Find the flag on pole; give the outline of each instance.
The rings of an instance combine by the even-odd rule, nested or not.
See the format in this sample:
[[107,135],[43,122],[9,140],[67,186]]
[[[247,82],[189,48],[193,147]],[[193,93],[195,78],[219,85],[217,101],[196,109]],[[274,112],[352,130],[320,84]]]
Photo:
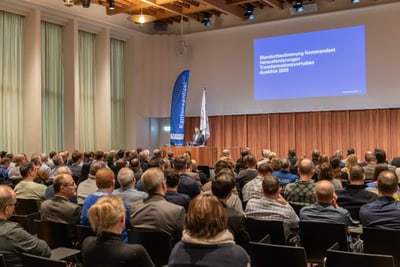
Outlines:
[[202,99],[201,108],[200,125],[200,129],[206,140],[209,138],[210,134],[209,124],[208,119],[206,103],[206,90],[207,89],[203,88],[203,92]]

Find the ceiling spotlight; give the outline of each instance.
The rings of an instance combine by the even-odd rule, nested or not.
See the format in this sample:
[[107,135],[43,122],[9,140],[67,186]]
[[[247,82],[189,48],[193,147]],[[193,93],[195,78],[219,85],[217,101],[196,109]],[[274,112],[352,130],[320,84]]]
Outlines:
[[250,4],[247,6],[247,10],[245,14],[244,14],[247,18],[249,20],[253,20],[255,17],[253,10],[255,8]]
[[89,8],[90,6],[91,1],[89,0],[81,0],[81,3],[84,8]]
[[108,0],[109,2],[109,8],[110,10],[114,10],[115,6],[114,0]]
[[354,3],[352,4],[356,3],[360,3],[362,1],[360,0],[351,0],[351,3]]
[[301,0],[296,0],[296,2],[294,6],[293,7],[296,11],[297,12],[299,13],[304,11],[303,1]]
[[203,24],[204,24],[205,27],[210,27],[212,24],[211,19],[210,21],[211,15],[209,13],[205,13],[203,18],[201,22]]

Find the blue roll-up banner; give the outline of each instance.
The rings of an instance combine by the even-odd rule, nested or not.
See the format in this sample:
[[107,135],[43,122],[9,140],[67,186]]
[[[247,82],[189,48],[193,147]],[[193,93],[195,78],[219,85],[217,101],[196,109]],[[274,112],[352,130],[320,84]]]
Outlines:
[[174,86],[171,104],[170,125],[170,144],[174,146],[183,146],[184,140],[184,126],[186,110],[186,103],[188,86],[189,74],[189,70],[184,70],[178,77],[176,81]]

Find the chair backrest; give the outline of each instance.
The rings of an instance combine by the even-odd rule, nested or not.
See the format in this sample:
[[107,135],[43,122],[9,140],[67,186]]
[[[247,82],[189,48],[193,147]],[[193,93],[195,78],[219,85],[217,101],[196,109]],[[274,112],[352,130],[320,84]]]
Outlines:
[[290,202],[290,204],[298,216],[299,216],[301,208],[306,207],[304,206],[308,206],[309,205],[304,205],[292,204]]
[[72,244],[70,234],[70,228],[68,224],[54,222],[41,220],[34,220],[37,230],[38,238],[46,241],[46,242],[51,249],[62,247],[72,247]]
[[360,207],[343,207],[348,210],[350,214],[352,219],[358,221],[360,221],[359,213]]
[[245,218],[245,223],[246,229],[250,236],[250,240],[254,242],[258,242],[263,239],[266,235],[270,234],[270,239],[272,244],[287,245],[283,226],[283,221],[269,221],[257,220],[249,218]]
[[360,253],[341,251],[337,249],[339,243],[335,243],[335,245],[329,249],[327,251],[325,263],[325,267],[352,267],[357,266],[380,267],[394,267],[394,261],[393,256],[387,255],[376,254]]
[[39,212],[38,200],[34,199],[27,199],[17,198],[17,202],[18,204],[15,208],[15,213],[18,215],[25,215],[33,213]]
[[4,255],[2,254],[0,254],[0,267],[7,267],[7,265],[5,261]]
[[64,261],[60,260],[56,260],[49,258],[33,255],[25,253],[22,253],[22,263],[24,267],[66,267],[68,264]]
[[169,235],[163,232],[157,231],[153,231],[145,229],[134,228],[129,230],[128,231],[128,242],[132,244],[141,244],[147,251],[156,266],[163,266],[168,264],[169,257],[172,249],[170,237]]
[[390,255],[394,256],[395,266],[400,266],[400,242],[399,244],[400,236],[400,231],[396,230],[376,229],[378,228],[363,227],[363,232],[360,238],[363,240],[364,252],[369,253]]
[[22,228],[23,228],[28,232],[32,234],[37,234],[36,228],[34,224],[34,220],[36,220],[40,219],[40,212],[37,212],[33,213],[25,215],[19,215],[15,214],[10,217],[10,220],[15,222],[19,223]]
[[337,241],[342,251],[348,251],[347,235],[346,228],[345,224],[331,223],[311,221],[299,221],[299,227],[301,246],[305,248],[308,262],[324,263],[323,262],[326,255],[326,250],[330,248],[334,244],[335,244]]
[[87,237],[92,236],[96,236],[96,234],[92,229],[90,226],[82,225],[76,225],[77,237],[79,244],[79,246],[80,248],[83,243],[83,242]]
[[247,250],[250,256],[251,262],[251,267],[258,267],[273,266],[276,262],[276,266],[285,267],[307,267],[307,261],[304,247],[289,246],[270,244],[265,244],[253,242],[250,242]]

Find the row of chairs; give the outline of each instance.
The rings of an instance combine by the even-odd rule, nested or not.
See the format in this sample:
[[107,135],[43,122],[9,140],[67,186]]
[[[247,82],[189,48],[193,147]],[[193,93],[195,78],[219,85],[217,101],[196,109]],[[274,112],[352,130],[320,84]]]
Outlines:
[[[348,245],[347,230],[344,224],[327,223],[311,221],[299,221],[300,244],[305,250],[307,262],[322,264],[327,254],[327,250],[334,244],[336,244],[335,250],[352,253]],[[362,227],[362,233],[359,237],[363,243],[363,251],[366,253],[391,255],[393,256],[396,267],[400,267],[400,244],[398,241],[400,238],[400,231],[376,229],[377,228]],[[245,218],[246,228],[249,232],[250,238],[253,243],[269,243],[284,246],[288,245],[284,233],[282,221],[263,221]]]
[[[308,267],[308,261],[306,255],[306,251],[304,247],[287,246],[281,245],[250,242],[249,247],[249,252],[251,260],[251,267],[262,267],[269,266],[274,263],[281,267]],[[363,253],[358,253],[345,251],[341,251],[339,243],[336,242],[330,247],[326,251],[322,265],[326,267],[352,267],[356,266],[373,267],[394,267],[394,260],[392,255],[386,255]]]

